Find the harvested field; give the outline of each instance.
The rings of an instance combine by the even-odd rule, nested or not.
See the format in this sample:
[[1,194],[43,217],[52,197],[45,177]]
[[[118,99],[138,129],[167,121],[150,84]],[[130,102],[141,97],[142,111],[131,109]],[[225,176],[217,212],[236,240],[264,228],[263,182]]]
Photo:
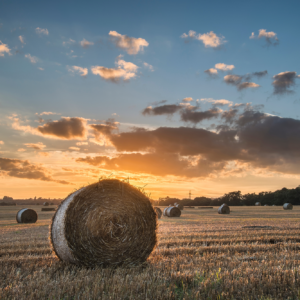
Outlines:
[[219,215],[216,208],[209,210],[183,210],[180,218],[161,217],[158,221],[158,244],[145,265],[133,268],[99,268],[93,269],[81,268],[60,262],[52,252],[49,242],[49,224],[54,212],[40,212],[37,206],[27,206],[39,212],[38,222],[31,224],[17,224],[15,218],[16,212],[23,207],[0,207],[0,299],[300,299],[300,207],[294,206],[293,210],[286,211],[279,207],[234,207],[230,215]]

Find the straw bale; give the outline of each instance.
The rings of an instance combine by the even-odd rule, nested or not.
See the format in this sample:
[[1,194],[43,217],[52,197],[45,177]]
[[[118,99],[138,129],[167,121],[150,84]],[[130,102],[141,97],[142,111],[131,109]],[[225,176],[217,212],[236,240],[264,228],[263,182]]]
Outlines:
[[162,212],[160,208],[158,207],[154,207],[154,209],[157,215],[158,219],[160,219],[162,215]]
[[293,209],[293,205],[290,203],[286,203],[283,205],[283,209],[286,210],[292,210]]
[[180,217],[181,215],[181,211],[178,207],[172,206],[174,207],[168,207],[165,213],[166,216],[171,217]]
[[35,223],[37,221],[38,217],[37,213],[32,209],[24,208],[20,210],[19,210],[16,215],[16,221],[19,223]]
[[166,213],[166,212],[169,207],[166,207],[163,211],[163,216],[167,216]]
[[224,203],[224,204],[221,205],[218,209],[218,213],[221,214],[230,214],[230,209],[228,205]]
[[260,202],[256,202],[255,205],[256,206],[261,206],[261,203]]
[[82,266],[90,267],[101,266],[134,266],[144,262],[153,250],[157,242],[156,234],[157,224],[157,218],[154,210],[148,197],[136,188],[127,183],[114,179],[103,179],[98,182],[82,188],[68,196],[61,204],[54,215],[51,226],[51,241],[53,249],[57,256],[63,261]]
[[49,202],[45,202],[44,201],[43,206],[49,206]]
[[181,210],[185,209],[183,208],[185,207],[181,204],[176,204],[175,206]]

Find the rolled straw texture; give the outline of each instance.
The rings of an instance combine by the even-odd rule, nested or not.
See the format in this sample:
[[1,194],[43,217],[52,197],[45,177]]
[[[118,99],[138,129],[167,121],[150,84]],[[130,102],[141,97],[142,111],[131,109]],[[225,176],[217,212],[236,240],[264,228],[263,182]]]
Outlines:
[[292,210],[293,209],[293,205],[290,203],[286,203],[283,205],[283,209],[286,210]]
[[16,219],[18,223],[35,223],[37,221],[38,217],[37,213],[33,210],[31,209],[25,208],[20,210],[19,210],[16,215]]
[[230,209],[228,205],[226,204],[222,204],[218,209],[218,213],[221,214],[230,214]]
[[160,208],[158,207],[154,207],[155,211],[157,215],[158,219],[160,219],[162,215],[162,212]]
[[174,207],[168,207],[165,213],[167,215],[165,216],[172,217],[180,217],[181,215],[181,211],[178,207],[172,206]]
[[54,215],[51,227],[51,240],[53,248],[56,254],[61,260],[78,265],[89,267],[102,266],[133,266],[144,262],[148,257],[154,248],[157,242],[156,234],[157,224],[157,217],[148,197],[136,188],[127,183],[114,179],[104,179],[94,184],[84,187],[70,195],[64,200]]

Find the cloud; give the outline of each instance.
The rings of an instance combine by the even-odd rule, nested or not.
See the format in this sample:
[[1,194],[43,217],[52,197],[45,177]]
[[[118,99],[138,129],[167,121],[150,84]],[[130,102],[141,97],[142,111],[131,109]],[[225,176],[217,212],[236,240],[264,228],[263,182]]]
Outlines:
[[220,112],[221,111],[217,108],[213,108],[206,111],[197,111],[196,108],[191,108],[193,109],[186,109],[181,112],[181,120],[185,122],[190,122],[196,124],[209,119],[216,118],[219,116]]
[[253,71],[252,76],[255,76],[259,78],[266,76],[268,73],[268,71],[266,70],[264,71],[254,72]]
[[127,51],[128,54],[132,55],[137,54],[141,51],[143,51],[144,47],[147,47],[149,44],[145,39],[141,38],[128,37],[127,35],[122,35],[115,31],[110,31],[109,34],[111,37],[116,46]]
[[3,145],[4,143],[4,142],[0,140],[0,145]]
[[77,146],[88,145],[88,142],[77,142],[76,144]]
[[38,114],[40,113],[36,113],[36,115],[41,115],[39,116],[46,115],[55,115],[58,113],[52,112],[41,112],[43,113]]
[[84,77],[87,76],[88,72],[88,69],[87,68],[83,68],[78,66],[71,66],[73,67],[69,67],[68,70],[68,71],[73,73],[77,72],[78,73],[82,76]]
[[35,30],[37,34],[42,35],[49,35],[49,33],[48,29],[44,29],[37,27]]
[[27,150],[23,148],[20,148],[16,151],[21,152],[23,152]]
[[13,177],[28,179],[40,180],[45,181],[54,182],[62,184],[72,184],[68,182],[63,180],[55,180],[49,173],[47,169],[39,165],[35,165],[31,163],[27,160],[12,159],[6,158],[0,158],[0,171],[3,175]]
[[44,68],[40,67],[37,68],[42,71],[44,70]]
[[105,123],[99,124],[91,124],[90,123],[89,128],[92,129],[95,137],[96,138],[91,140],[91,141],[97,144],[104,146],[110,146],[111,144],[107,136],[111,135],[113,131],[117,130],[118,128],[119,123],[117,122],[113,119],[109,119],[104,122]]
[[144,109],[142,112],[143,115],[172,115],[182,109],[182,106],[180,105],[175,104],[172,104],[168,105],[163,105],[154,107],[150,106]]
[[217,69],[211,68],[204,71],[204,73],[206,73],[211,76],[214,77],[218,74],[218,73]]
[[255,88],[259,87],[259,85],[253,82],[243,82],[241,81],[245,78],[243,76],[235,75],[227,75],[223,77],[226,84],[228,84],[236,86],[238,90],[242,90],[248,88]]
[[20,35],[19,38],[19,39],[22,44],[26,44],[25,43],[24,37]]
[[233,103],[234,102],[225,99],[221,99],[217,100],[210,98],[201,98],[200,101],[205,102],[211,103],[216,106],[222,106],[227,105],[231,106]]
[[182,100],[184,102],[189,102],[193,101],[193,98],[191,97],[187,97]]
[[91,46],[95,44],[92,42],[86,41],[88,40],[83,39],[80,43],[80,45],[84,48],[89,48],[87,47]]
[[78,147],[69,147],[70,150],[79,151],[81,149]]
[[217,36],[213,31],[203,34],[197,34],[195,31],[191,30],[187,33],[189,34],[184,33],[181,37],[182,38],[188,39],[188,38],[192,39],[196,39],[202,41],[206,48],[208,47],[217,48],[218,48],[223,44],[227,42],[224,36]]
[[134,78],[137,76],[136,74],[139,67],[134,64],[130,62],[127,62],[123,60],[119,56],[116,61],[115,63],[117,67],[118,68],[108,68],[101,66],[94,66],[90,69],[94,75],[98,75],[102,78],[108,81],[110,81],[116,83],[120,82],[123,78],[124,81],[128,81],[129,79]]
[[296,72],[286,71],[287,72],[282,72],[278,74],[273,76],[274,82],[273,80],[272,84],[274,88],[273,94],[283,94],[294,93],[291,89],[289,89],[295,85],[295,79],[299,78],[300,77]]
[[70,45],[75,43],[75,40],[74,40],[70,38],[71,39],[66,40],[68,41],[63,41],[63,46],[65,46]]
[[25,57],[30,60],[30,61],[32,64],[36,64],[38,62],[38,58],[34,56],[32,56],[29,54],[25,54]]
[[46,145],[45,145],[41,142],[37,142],[39,143],[24,143],[25,146],[29,148],[31,148],[37,150],[44,150],[42,149],[46,147]]
[[249,38],[252,39],[265,39],[266,42],[268,46],[272,45],[275,46],[279,44],[279,40],[276,33],[271,31],[269,32],[266,31],[266,29],[260,29],[259,31],[259,35],[257,36],[256,37],[253,31],[251,35]]
[[142,64],[152,72],[154,71],[153,66],[145,62]]
[[233,65],[227,65],[223,63],[217,63],[219,64],[215,64],[215,68],[223,71],[229,71],[235,68],[235,66]]
[[0,40],[0,58],[1,56],[3,57],[6,52],[7,54],[11,55],[11,51],[10,53],[11,49],[7,46],[9,45],[2,43]]

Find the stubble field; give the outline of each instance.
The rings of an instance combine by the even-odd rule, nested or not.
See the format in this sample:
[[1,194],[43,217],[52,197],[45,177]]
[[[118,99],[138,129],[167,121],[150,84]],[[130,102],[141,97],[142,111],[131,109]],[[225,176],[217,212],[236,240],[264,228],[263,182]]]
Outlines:
[[180,218],[172,218],[162,217],[158,222],[158,244],[145,265],[129,269],[120,268],[116,269],[104,268],[87,269],[64,264],[58,260],[52,252],[49,242],[49,225],[54,212],[41,212],[41,206],[27,206],[36,210],[39,216],[37,223],[27,225],[17,224],[15,219],[16,213],[22,206],[15,207],[0,207],[0,299],[300,299],[300,207],[296,207],[291,211],[285,211],[280,207],[231,207],[231,215],[218,215],[216,206],[212,209],[185,209]]

